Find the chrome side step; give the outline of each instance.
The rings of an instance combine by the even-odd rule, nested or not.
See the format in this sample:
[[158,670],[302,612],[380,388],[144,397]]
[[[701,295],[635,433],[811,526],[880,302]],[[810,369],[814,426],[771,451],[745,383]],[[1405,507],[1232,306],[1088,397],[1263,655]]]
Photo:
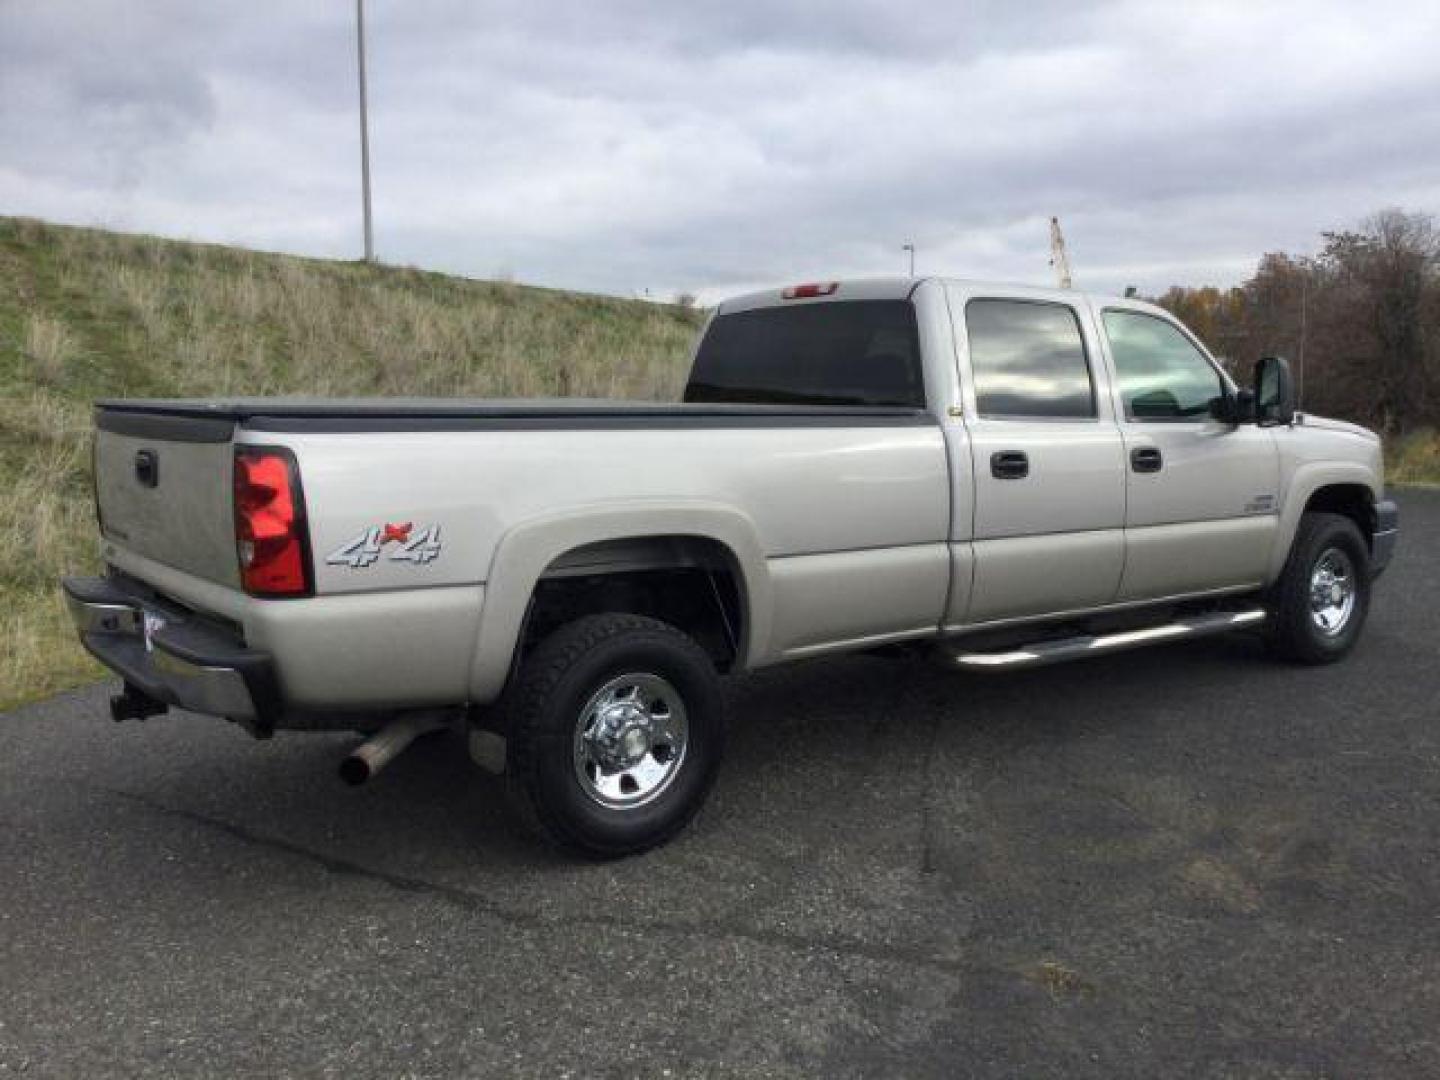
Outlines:
[[1167,641],[1211,635],[1256,625],[1264,620],[1266,613],[1261,607],[1242,610],[1199,615],[1152,627],[1097,636],[1082,636],[1038,642],[1015,649],[991,652],[962,651],[944,654],[947,662],[959,668],[974,670],[1002,670],[1034,667],[1087,657],[1099,656]]

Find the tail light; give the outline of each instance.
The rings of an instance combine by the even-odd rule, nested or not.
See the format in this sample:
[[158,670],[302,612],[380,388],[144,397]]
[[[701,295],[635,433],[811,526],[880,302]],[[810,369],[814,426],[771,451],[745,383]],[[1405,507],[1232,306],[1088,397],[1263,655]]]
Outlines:
[[236,541],[242,582],[246,592],[256,596],[304,596],[312,593],[308,538],[298,468],[291,452],[283,448],[245,448],[236,450],[234,462],[234,496]]

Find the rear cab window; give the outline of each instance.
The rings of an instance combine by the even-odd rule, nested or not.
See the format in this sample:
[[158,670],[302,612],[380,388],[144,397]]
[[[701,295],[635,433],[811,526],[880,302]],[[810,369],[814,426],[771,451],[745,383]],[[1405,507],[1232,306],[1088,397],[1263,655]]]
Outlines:
[[686,402],[823,406],[925,407],[924,384],[914,307],[908,300],[854,300],[766,307],[715,316],[701,341],[684,397]]
[[972,299],[966,304],[965,313],[970,362],[978,416],[984,419],[1096,420],[1097,416],[1095,388],[1078,316],[1074,308],[1062,303],[1016,299]]

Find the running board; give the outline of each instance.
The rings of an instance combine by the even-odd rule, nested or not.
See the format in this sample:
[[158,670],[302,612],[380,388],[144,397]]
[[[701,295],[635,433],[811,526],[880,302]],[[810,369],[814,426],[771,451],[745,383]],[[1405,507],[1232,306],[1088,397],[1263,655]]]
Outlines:
[[944,652],[946,660],[958,668],[999,670],[1035,667],[1087,657],[1100,656],[1147,645],[1211,635],[1257,625],[1265,620],[1266,612],[1260,608],[1199,615],[1152,627],[1097,636],[1082,636],[1037,642],[1020,648],[993,652]]

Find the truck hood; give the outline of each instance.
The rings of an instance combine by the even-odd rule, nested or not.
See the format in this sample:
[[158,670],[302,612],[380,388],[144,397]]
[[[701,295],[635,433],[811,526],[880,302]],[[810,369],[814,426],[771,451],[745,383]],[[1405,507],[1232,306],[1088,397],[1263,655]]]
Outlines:
[[1323,430],[1340,432],[1356,436],[1375,443],[1380,442],[1380,438],[1375,432],[1356,424],[1341,420],[1304,413],[1303,418],[1304,426]]

